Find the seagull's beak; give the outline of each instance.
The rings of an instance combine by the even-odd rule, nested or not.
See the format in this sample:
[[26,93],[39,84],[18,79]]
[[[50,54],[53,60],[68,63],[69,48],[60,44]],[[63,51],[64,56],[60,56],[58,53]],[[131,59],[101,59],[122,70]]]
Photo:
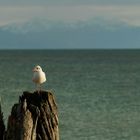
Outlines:
[[36,72],[36,69],[35,68],[31,71]]

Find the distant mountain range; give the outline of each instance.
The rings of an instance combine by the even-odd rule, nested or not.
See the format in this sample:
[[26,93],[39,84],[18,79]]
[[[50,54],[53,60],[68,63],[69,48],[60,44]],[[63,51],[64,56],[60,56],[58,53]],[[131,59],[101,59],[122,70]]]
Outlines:
[[44,21],[34,20],[36,21],[31,21],[26,23],[18,24],[13,24],[0,27],[0,48],[5,49],[29,49],[36,48],[34,49],[40,48],[45,49],[57,49],[62,48],[60,49],[89,48],[140,48],[140,27],[134,27],[123,24],[125,23],[110,22],[103,20],[95,20],[87,22],[66,23],[60,22]]

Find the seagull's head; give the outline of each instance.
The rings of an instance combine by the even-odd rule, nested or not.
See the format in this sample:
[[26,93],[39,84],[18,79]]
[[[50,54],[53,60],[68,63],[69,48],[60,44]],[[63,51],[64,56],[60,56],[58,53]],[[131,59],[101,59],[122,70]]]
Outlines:
[[34,67],[33,72],[37,72],[42,71],[42,68],[38,65]]

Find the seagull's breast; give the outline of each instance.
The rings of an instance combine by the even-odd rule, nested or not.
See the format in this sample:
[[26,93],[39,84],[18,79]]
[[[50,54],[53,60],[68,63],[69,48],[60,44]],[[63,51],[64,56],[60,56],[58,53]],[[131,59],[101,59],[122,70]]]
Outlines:
[[37,84],[41,84],[45,82],[46,80],[46,76],[44,72],[42,71],[37,71],[39,72],[34,72],[33,77],[33,82],[35,82]]

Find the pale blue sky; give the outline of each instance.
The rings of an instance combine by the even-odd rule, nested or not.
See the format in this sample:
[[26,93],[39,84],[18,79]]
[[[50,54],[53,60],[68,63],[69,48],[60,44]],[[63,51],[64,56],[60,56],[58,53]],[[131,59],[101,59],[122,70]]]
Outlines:
[[16,23],[16,24],[23,23],[30,21],[34,19],[38,19],[58,21],[69,22],[86,21],[99,17],[103,18],[102,17],[106,20],[119,22],[123,22],[129,25],[136,26],[140,26],[140,0],[0,0],[0,26]]
[[37,4],[41,5],[42,4],[52,4],[56,5],[63,4],[75,4],[73,5],[78,4],[120,4],[118,5],[127,4],[140,4],[140,1],[138,0],[23,0],[25,1],[21,0],[0,0],[0,4],[6,4],[10,5],[21,4],[29,4],[33,5]]
[[19,24],[27,22],[36,19],[50,20],[55,21],[70,22],[88,21],[95,18],[103,18],[106,20],[118,22],[122,22],[132,26],[140,26],[140,7],[139,2],[136,1],[136,0],[132,2],[127,0],[127,2],[123,1],[121,2],[117,2],[109,0],[97,2],[98,1],[86,1],[86,5],[85,2],[81,0],[77,1],[71,0],[70,2],[65,0],[65,2],[61,0],[58,2],[55,0],[53,2],[49,1],[47,2],[44,0],[40,0],[39,2],[34,0],[26,1],[17,2],[17,0],[13,0],[12,2],[6,1],[5,2],[1,1],[0,2],[0,26],[3,26],[13,24]]

